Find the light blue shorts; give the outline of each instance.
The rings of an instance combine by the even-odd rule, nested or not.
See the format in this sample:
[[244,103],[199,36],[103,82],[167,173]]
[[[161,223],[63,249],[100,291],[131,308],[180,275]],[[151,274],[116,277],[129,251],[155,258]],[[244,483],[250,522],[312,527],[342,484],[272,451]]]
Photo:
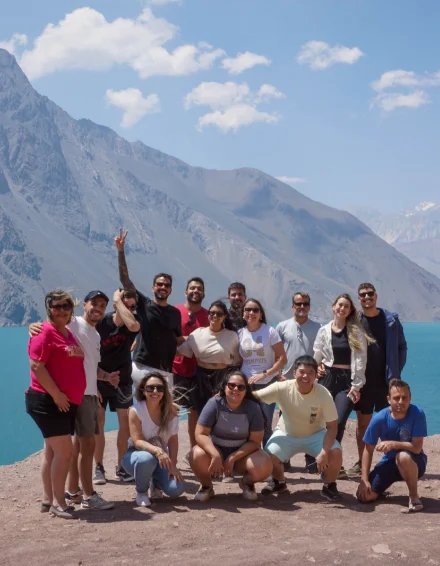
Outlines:
[[[278,457],[283,462],[290,460],[290,458],[299,453],[305,453],[315,457],[320,453],[323,447],[323,442],[327,431],[325,429],[313,434],[309,436],[299,438],[290,436],[277,428],[268,441],[265,447],[265,451]],[[331,449],[337,448],[342,450],[340,443],[336,439]]]

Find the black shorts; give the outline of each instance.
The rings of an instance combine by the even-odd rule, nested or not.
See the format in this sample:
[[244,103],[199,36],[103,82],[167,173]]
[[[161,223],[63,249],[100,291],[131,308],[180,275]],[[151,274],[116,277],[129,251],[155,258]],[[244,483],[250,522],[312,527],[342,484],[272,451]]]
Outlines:
[[194,409],[200,414],[202,410],[210,398],[211,398],[219,391],[220,385],[224,378],[231,370],[231,368],[217,369],[207,369],[196,365],[196,367],[194,378],[195,386],[192,392],[192,397]]
[[355,404],[354,409],[364,415],[372,415],[374,411],[378,412],[389,406],[387,398],[388,394],[388,390],[386,384],[375,385],[373,384],[370,385],[366,384],[360,391],[360,400]]
[[48,438],[58,436],[73,435],[75,431],[75,422],[78,406],[70,402],[70,409],[66,412],[60,411],[53,399],[48,393],[39,392],[29,388],[25,393],[26,412],[31,416],[39,428],[44,438]]
[[[378,494],[382,494],[384,492],[394,483],[398,481],[403,481],[403,480],[394,457],[392,459],[380,461],[369,474],[369,481],[371,485],[372,491]],[[418,478],[420,479],[424,474],[426,470],[427,458],[424,453],[415,454],[410,452],[404,451],[409,454],[418,467]]]
[[99,380],[98,381],[98,390],[102,397],[101,406],[105,411],[108,404],[111,412],[116,412],[117,409],[127,409],[133,405],[132,388],[132,383],[120,383],[117,389],[109,383]]
[[175,374],[173,374],[173,401],[178,404],[178,405],[187,409],[194,409],[193,400],[193,391],[195,387],[195,381],[194,377],[187,377]]

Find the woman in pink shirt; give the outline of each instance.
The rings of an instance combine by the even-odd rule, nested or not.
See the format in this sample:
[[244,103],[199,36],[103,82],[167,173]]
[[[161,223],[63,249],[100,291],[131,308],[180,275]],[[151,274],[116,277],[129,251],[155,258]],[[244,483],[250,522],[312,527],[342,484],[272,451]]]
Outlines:
[[44,440],[44,447],[41,471],[43,486],[43,502],[40,507],[42,512],[49,512],[59,517],[68,519],[75,518],[72,507],[65,506],[65,484],[72,454],[72,445],[71,436],[74,432],[74,426],[77,407],[81,403],[86,385],[84,366],[84,354],[80,346],[66,326],[70,322],[75,304],[72,296],[67,292],[56,288],[45,296],[47,319],[40,334],[30,338],[28,346],[31,374],[31,384],[26,393],[26,410],[36,423],[42,433]]

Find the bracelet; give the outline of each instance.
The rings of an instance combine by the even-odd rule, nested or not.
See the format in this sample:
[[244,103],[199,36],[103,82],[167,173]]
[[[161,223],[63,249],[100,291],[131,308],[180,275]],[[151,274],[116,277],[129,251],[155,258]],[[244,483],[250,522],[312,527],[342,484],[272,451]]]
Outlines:
[[158,458],[164,455],[164,451],[162,449],[158,449],[160,450],[156,453],[156,457]]

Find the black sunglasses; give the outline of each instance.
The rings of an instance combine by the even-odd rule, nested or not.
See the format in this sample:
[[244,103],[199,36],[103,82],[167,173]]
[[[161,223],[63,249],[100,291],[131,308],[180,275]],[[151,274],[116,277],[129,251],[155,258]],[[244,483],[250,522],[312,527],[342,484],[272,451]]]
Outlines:
[[136,305],[129,305],[131,306],[126,305],[127,309],[131,311],[132,312],[136,311]]
[[375,291],[368,291],[364,292],[360,292],[359,294],[359,297],[363,298],[367,297],[367,296],[371,298],[375,295]]
[[151,393],[155,391],[155,390],[159,393],[164,393],[166,388],[165,385],[147,385],[144,387],[144,391]]
[[246,390],[246,385],[242,384],[238,384],[230,382],[228,382],[227,385],[228,389],[233,390],[237,389],[238,391],[242,392]]
[[189,327],[192,327],[195,323],[195,314],[194,312],[190,312],[189,315],[189,319],[188,323],[187,323]]
[[209,311],[209,316],[214,317],[222,317],[226,316],[226,314],[222,312],[218,311]]
[[258,307],[245,307],[244,310],[244,312],[251,313],[258,313],[260,312],[260,308]]
[[293,302],[293,306],[300,307],[306,307],[310,306],[310,302]]
[[63,310],[67,312],[73,309],[73,306],[69,303],[64,303],[62,304],[50,305],[49,308],[56,311],[60,311]]
[[155,286],[159,287],[163,287],[169,289],[167,288],[171,288],[171,284],[169,283],[159,282],[155,282]]

